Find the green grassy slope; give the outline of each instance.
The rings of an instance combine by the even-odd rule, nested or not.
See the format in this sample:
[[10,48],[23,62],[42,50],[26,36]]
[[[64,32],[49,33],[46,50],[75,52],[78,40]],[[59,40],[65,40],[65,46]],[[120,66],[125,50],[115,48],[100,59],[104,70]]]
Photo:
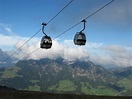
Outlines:
[[7,78],[13,78],[18,76],[21,77],[21,76],[16,74],[17,72],[18,71],[22,69],[16,66],[13,67],[7,67],[3,73],[2,71],[2,76],[1,77],[2,79]]
[[104,86],[98,86],[98,88],[95,88],[92,86],[87,82],[81,82],[82,87],[81,88],[82,92],[84,92],[86,94],[90,94],[103,95],[108,95],[115,96],[117,92],[115,90],[108,88],[107,88]]
[[48,89],[51,90],[64,91],[72,91],[76,90],[76,87],[72,81],[68,80],[60,80],[59,83],[58,83],[55,85],[50,86]]

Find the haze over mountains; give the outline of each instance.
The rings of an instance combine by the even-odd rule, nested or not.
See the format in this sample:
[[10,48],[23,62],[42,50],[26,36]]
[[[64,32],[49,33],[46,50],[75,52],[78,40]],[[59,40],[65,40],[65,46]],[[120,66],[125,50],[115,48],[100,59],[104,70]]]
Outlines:
[[[3,52],[1,48],[0,50],[0,67],[2,67],[13,66],[15,64],[15,60],[17,60],[17,59],[13,57],[9,58],[9,55],[10,55],[9,52],[4,51]],[[8,57],[9,59],[5,61],[3,60],[7,59]]]
[[21,90],[43,91],[49,92],[62,93],[75,93],[84,94],[105,95],[131,95],[132,93],[132,83],[131,85],[132,79],[132,67],[113,69],[115,70],[108,70],[103,67],[99,65],[95,65],[93,62],[89,61],[80,61],[78,60],[69,62],[62,58],[53,59],[43,58],[45,59],[35,60],[26,60],[20,61],[13,66],[12,67],[0,68],[0,84],[3,85]]

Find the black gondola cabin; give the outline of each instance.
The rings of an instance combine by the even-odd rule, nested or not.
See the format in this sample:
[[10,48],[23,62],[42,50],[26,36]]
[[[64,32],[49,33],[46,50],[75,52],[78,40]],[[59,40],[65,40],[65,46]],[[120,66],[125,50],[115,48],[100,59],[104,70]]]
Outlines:
[[48,35],[44,36],[43,36],[42,40],[41,38],[40,48],[45,49],[50,49],[52,45],[52,41],[50,37],[51,36],[46,36]]
[[74,37],[74,44],[77,45],[81,45],[79,46],[84,45],[86,44],[86,38],[85,34],[81,32],[77,32]]

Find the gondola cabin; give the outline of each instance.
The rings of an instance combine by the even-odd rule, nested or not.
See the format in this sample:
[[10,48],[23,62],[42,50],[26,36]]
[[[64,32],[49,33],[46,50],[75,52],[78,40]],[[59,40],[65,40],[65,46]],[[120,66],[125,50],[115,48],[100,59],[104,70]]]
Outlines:
[[43,36],[42,40],[41,38],[40,48],[45,49],[50,49],[52,45],[52,38],[51,40],[50,36],[46,36],[48,35],[44,36]]
[[74,37],[74,44],[77,45],[81,46],[86,44],[86,38],[85,34],[81,32],[77,32]]

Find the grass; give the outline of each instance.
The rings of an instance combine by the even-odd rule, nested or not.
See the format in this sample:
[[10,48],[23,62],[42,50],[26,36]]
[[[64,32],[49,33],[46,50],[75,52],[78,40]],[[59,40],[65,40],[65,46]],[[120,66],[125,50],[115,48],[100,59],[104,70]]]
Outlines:
[[25,90],[34,91],[40,91],[40,86],[39,86],[35,84],[34,86],[30,86]]
[[96,94],[97,95],[106,95],[115,96],[117,92],[111,89],[105,88],[103,89],[94,89],[94,91]]
[[119,81],[118,80],[118,85],[124,87],[126,88],[124,89],[132,89],[132,80],[130,78],[130,80],[126,78],[123,79]]
[[76,90],[76,87],[72,81],[66,80],[63,80],[59,81],[59,86],[57,90],[69,91],[73,91]]
[[[95,88],[88,83],[90,82],[81,82],[81,91],[86,94],[91,95],[104,95],[115,96],[117,93],[115,90],[106,88],[105,86],[98,86],[98,88]],[[60,82],[56,84],[49,87],[48,90],[64,91],[75,91],[76,89],[76,87],[72,81],[66,80],[60,80],[62,81],[58,81]]]
[[60,81],[55,85],[50,86],[48,89],[51,90],[64,91],[72,91],[76,90],[76,87],[72,81],[66,80],[62,80]]
[[56,90],[56,85],[51,85],[53,86],[48,87],[48,90]]
[[98,86],[98,88],[95,88],[91,86],[88,82],[81,82],[82,87],[81,88],[82,92],[86,93],[84,94],[95,95],[108,95],[113,96],[111,95],[116,95],[117,92],[115,90],[109,89],[104,86]]
[[86,94],[92,94],[90,90],[91,90],[92,86],[88,83],[90,82],[81,82],[82,87],[81,88],[82,92],[84,92]]
[[21,76],[16,74],[21,68],[14,66],[15,67],[10,67],[6,68],[4,72],[2,72],[2,74],[1,78],[12,78],[17,76],[21,77]]

